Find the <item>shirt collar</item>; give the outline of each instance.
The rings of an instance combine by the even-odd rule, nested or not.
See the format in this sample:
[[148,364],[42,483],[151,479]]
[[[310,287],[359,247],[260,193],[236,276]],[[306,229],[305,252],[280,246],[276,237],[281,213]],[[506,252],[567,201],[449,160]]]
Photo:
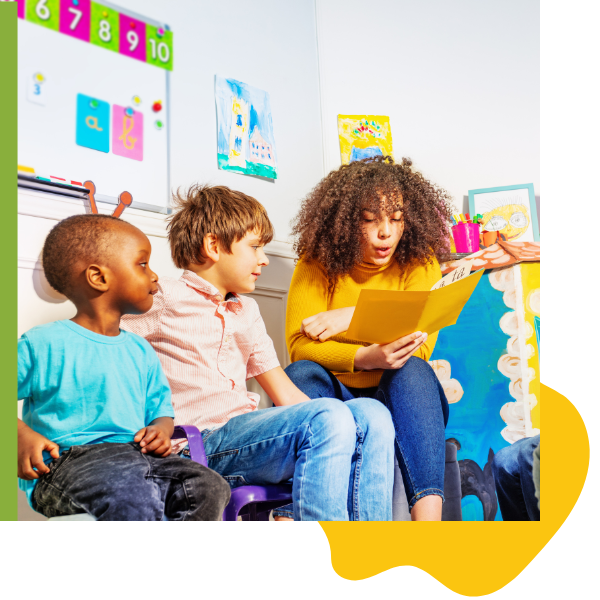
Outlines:
[[202,278],[192,271],[186,269],[179,280],[183,282],[189,287],[190,287],[204,295],[216,304],[223,302],[227,305],[228,308],[236,312],[241,308],[241,303],[237,294],[231,292],[223,299],[222,295],[214,285]]

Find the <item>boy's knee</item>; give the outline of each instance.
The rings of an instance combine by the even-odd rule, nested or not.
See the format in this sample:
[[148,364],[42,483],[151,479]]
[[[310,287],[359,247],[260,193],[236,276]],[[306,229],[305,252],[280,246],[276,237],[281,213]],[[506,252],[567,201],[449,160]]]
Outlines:
[[364,432],[382,439],[388,439],[391,443],[395,437],[395,432],[393,423],[390,412],[380,401],[370,398],[358,398],[348,403],[351,408],[352,413],[357,424]]
[[356,436],[356,423],[352,413],[345,403],[337,399],[325,398],[321,398],[312,402],[318,402],[318,406],[311,420],[311,429],[326,431],[330,436],[343,437],[349,439],[355,440]]

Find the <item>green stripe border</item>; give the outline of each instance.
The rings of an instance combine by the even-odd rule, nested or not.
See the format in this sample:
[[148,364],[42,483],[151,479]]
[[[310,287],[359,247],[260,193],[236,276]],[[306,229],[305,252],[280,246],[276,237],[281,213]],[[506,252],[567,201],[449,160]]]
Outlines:
[[3,383],[3,398],[0,404],[0,414],[5,430],[3,437],[3,458],[0,462],[0,485],[3,492],[0,496],[0,520],[7,521],[17,520],[17,484],[16,477],[17,455],[17,430],[14,424],[15,402],[17,394],[17,355],[16,351],[17,325],[17,184],[16,177],[17,149],[17,2],[0,2],[0,20],[2,27],[0,38],[0,80],[3,84],[0,96],[0,114],[2,118],[0,125],[0,195],[5,211],[3,219],[4,230],[0,240],[0,264],[5,292],[0,297],[1,314],[0,325],[0,379]]

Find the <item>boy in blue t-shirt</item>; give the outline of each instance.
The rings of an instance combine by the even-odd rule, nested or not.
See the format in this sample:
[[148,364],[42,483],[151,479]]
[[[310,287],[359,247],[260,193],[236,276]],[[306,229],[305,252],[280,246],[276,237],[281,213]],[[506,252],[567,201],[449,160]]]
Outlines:
[[143,338],[118,328],[123,314],[142,314],[151,308],[158,278],[148,265],[151,249],[148,238],[134,226],[107,215],[76,215],[57,224],[47,237],[43,251],[44,270],[51,286],[68,297],[78,309],[75,318],[32,328],[18,342],[18,399],[24,399],[23,420],[18,419],[18,476],[33,508],[48,517],[88,512],[99,520],[161,520],[164,514],[169,520],[219,520],[230,496],[230,487],[217,473],[199,464],[170,454],[173,417],[170,389],[155,351]]

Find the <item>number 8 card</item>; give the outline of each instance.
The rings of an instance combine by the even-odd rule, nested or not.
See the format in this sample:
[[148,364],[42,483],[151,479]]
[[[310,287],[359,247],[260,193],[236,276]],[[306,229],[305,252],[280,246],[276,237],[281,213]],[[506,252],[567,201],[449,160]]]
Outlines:
[[111,50],[115,52],[119,52],[120,35],[119,34],[119,12],[101,4],[95,2],[91,2],[90,43]]

